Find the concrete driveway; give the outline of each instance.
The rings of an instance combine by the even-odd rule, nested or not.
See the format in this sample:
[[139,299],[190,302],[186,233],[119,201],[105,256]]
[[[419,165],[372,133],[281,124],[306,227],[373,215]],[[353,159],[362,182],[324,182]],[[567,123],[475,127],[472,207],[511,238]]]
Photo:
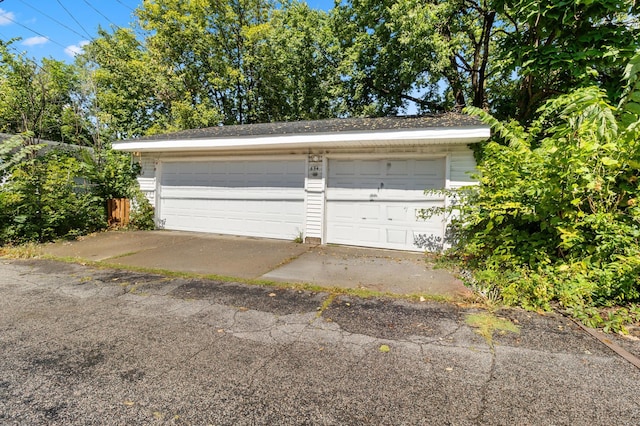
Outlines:
[[223,277],[313,284],[326,287],[357,288],[399,294],[415,294],[461,298],[471,296],[469,290],[449,271],[434,268],[422,253],[369,249],[353,247],[298,244],[290,241],[245,237],[172,231],[111,231],[84,237],[76,241],[55,243],[44,246],[44,253],[57,257],[70,257],[92,261],[101,261],[111,264],[215,275]]

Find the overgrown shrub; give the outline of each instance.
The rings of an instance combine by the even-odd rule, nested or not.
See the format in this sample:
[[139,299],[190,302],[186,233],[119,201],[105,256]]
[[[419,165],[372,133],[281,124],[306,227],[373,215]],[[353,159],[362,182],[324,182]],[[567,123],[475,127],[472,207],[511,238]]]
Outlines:
[[133,199],[138,186],[136,179],[140,172],[140,166],[137,162],[132,162],[130,154],[114,151],[110,149],[105,149],[100,152],[92,155],[85,153],[83,156],[83,161],[86,166],[87,175],[93,184],[93,190],[96,195],[106,200],[110,199],[125,198]]
[[46,154],[23,161],[8,173],[6,181],[0,188],[0,244],[13,243],[21,243],[29,241],[47,241],[59,237],[71,237],[101,229],[107,225],[103,211],[102,200],[94,194],[83,183],[82,176],[83,164],[70,153],[58,150],[53,150]]
[[[129,155],[106,150],[96,154],[85,149],[53,148],[44,153],[43,145],[34,145],[28,137],[16,136],[0,143],[0,246],[9,243],[16,244],[32,241],[44,242],[61,237],[69,238],[106,228],[106,200],[110,198],[132,198],[139,193],[136,180],[140,166],[132,162]],[[146,229],[150,228],[149,221],[153,222],[152,209],[146,200],[139,199],[133,203],[138,207],[133,216],[135,226]]]
[[479,170],[479,185],[448,194],[457,199],[456,216],[450,232],[453,236],[454,252],[475,270],[475,286],[501,295],[503,302],[532,309],[549,309],[554,302],[578,312],[588,312],[587,308],[634,304],[640,301],[640,94],[638,85],[640,54],[636,56],[627,68],[628,84],[624,99],[618,106],[611,105],[603,91],[594,87],[584,88],[546,103],[538,112],[538,118],[526,129],[515,123],[500,123],[482,110],[468,109],[495,130],[497,136],[485,146]]
[[134,229],[143,230],[151,230],[155,229],[155,212],[153,207],[143,193],[138,188],[134,192],[132,201],[130,219],[130,227]]

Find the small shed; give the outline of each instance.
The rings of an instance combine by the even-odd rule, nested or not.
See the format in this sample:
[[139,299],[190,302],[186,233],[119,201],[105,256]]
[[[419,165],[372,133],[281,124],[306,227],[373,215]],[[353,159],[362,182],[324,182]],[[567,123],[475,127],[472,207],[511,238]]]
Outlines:
[[449,113],[440,115],[412,117],[356,118],[212,127],[122,141],[114,144],[114,149],[132,152],[141,164],[140,187],[154,206],[158,228],[284,239],[417,251],[438,249],[442,246],[446,224],[446,218],[435,216],[425,220],[419,215],[422,209],[446,205],[445,196],[424,193],[428,189],[455,188],[473,183],[471,173],[476,169],[471,145],[490,137],[490,129],[474,118],[461,114]]

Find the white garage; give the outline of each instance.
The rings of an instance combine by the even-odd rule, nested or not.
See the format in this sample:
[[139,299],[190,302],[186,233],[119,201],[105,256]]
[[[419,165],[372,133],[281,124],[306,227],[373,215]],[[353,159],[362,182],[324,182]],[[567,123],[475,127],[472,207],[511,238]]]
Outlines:
[[167,162],[162,164],[159,215],[162,226],[166,229],[290,239],[294,239],[302,233],[304,222],[304,194],[305,164],[303,159],[296,160],[212,161],[195,161]]
[[155,207],[156,223],[159,228],[296,240],[300,238],[309,243],[340,244],[403,250],[440,250],[445,244],[446,218],[439,216],[424,219],[419,213],[425,209],[442,206],[448,201],[442,195],[424,194],[427,189],[450,189],[475,183],[470,174],[476,169],[471,144],[485,140],[490,136],[490,129],[472,117],[449,113],[435,116],[333,119],[327,120],[214,127],[140,138],[114,144],[115,149],[132,152],[135,160],[141,163],[143,172],[139,179],[141,189]]

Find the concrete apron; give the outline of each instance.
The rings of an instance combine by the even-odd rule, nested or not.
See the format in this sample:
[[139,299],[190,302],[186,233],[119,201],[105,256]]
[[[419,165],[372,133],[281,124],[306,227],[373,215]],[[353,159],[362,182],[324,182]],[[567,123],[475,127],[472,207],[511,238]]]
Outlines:
[[462,298],[472,293],[447,270],[433,268],[421,253],[339,246],[318,246],[295,243],[291,241],[174,231],[137,231],[121,232],[111,231],[88,236],[75,241],[49,244],[44,246],[44,253],[58,257],[71,257],[93,261],[101,261],[112,264],[250,279],[262,279],[280,282],[316,284],[324,287],[355,288],[399,294],[418,294]]

